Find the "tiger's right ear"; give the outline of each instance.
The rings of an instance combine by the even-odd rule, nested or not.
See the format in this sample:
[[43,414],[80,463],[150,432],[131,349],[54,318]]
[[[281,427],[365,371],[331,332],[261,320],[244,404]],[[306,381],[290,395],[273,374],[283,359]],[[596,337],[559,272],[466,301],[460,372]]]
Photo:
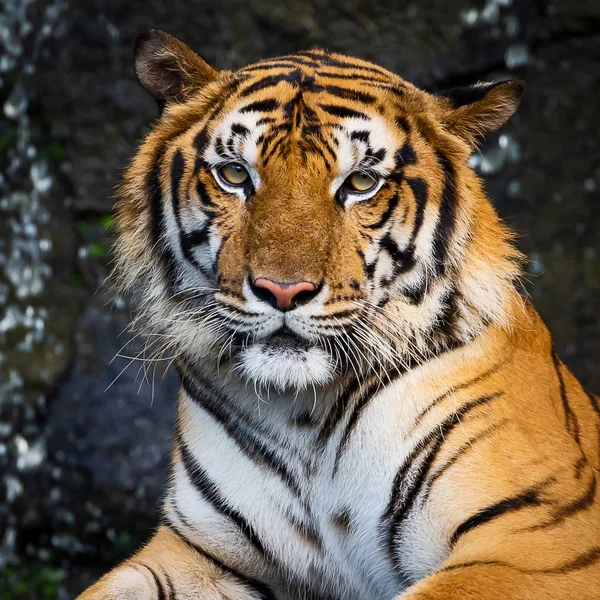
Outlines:
[[134,54],[134,64],[135,72],[140,83],[150,94],[156,98],[162,107],[165,103],[183,101],[218,76],[218,72],[209,65],[185,44],[174,37],[162,31],[153,29],[139,35],[136,40]]

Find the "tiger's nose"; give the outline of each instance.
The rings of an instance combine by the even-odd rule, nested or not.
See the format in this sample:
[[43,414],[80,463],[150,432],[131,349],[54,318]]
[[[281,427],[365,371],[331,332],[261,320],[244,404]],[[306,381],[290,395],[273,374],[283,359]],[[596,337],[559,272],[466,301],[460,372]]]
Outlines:
[[266,278],[256,278],[252,284],[252,289],[254,293],[258,298],[276,308],[283,311],[287,311],[307,303],[318,294],[318,289],[316,285],[311,282],[306,281],[296,282],[290,284],[278,283]]

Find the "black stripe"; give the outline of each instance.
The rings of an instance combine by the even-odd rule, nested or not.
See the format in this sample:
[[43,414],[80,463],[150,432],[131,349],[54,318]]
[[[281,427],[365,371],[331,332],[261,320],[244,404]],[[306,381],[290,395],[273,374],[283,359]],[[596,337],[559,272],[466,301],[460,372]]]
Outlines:
[[600,404],[598,401],[598,397],[597,397],[589,391],[588,390],[584,390],[584,391],[588,398],[595,412],[600,416]]
[[250,589],[251,593],[256,594],[258,600],[276,600],[275,595],[266,584],[257,580],[248,577],[224,563],[207,550],[195,544],[186,538],[179,530],[176,525],[167,518],[163,518],[163,524],[184,543],[191,549],[199,554],[211,562],[218,568],[235,580],[235,582]]
[[333,317],[339,319],[349,317],[354,315],[357,313],[357,309],[353,308],[351,309],[341,310],[337,312],[329,313],[321,315],[314,315],[310,318],[316,321],[323,320],[327,320]]
[[[422,226],[424,219],[424,212],[428,197],[428,184],[423,178],[406,178],[406,182],[410,188],[415,200],[415,210],[414,223],[409,242],[407,247],[403,252],[401,259],[396,262],[396,270],[395,275],[408,272],[416,263],[414,255],[416,248],[416,240]],[[416,304],[424,297],[425,289],[425,283],[419,290],[411,295]]]
[[382,69],[375,66],[369,66],[335,59],[329,55],[323,54],[315,56],[315,52],[311,54],[309,50],[308,52],[302,52],[302,54],[312,56],[327,66],[336,68],[363,71],[380,75],[385,78],[385,80],[389,82],[390,80],[389,76],[390,74]]
[[578,556],[573,560],[559,567],[549,569],[545,569],[541,572],[546,573],[561,574],[568,573],[572,571],[587,567],[599,561],[600,561],[600,546],[596,546]]
[[263,162],[263,167],[266,167],[267,165],[277,152],[281,152],[284,145],[285,137],[284,135],[280,135],[269,141],[274,141],[273,145],[269,151],[265,153],[266,144],[263,149],[263,154],[262,158]]
[[364,142],[369,145],[370,145],[370,135],[369,131],[364,130],[366,131],[353,131],[350,136],[351,141],[352,140],[358,140]]
[[414,245],[423,223],[425,206],[428,198],[428,190],[429,188],[427,182],[421,178],[410,178],[406,178],[406,182],[409,186],[413,194],[416,204],[415,218],[410,240],[409,245],[415,246]]
[[205,207],[215,207],[215,203],[213,201],[210,197],[205,185],[203,181],[198,177],[196,184],[196,189],[198,196],[200,200],[204,205],[203,210],[208,216],[215,216],[216,213],[210,210]]
[[324,156],[323,151],[324,149],[329,155],[331,160],[334,164],[337,160],[337,155],[333,149],[328,141],[322,136],[320,136],[320,146],[318,146],[321,156],[325,163],[327,170],[331,171],[331,164],[329,160]]
[[377,222],[367,226],[368,229],[378,229],[386,224],[398,205],[399,197],[397,190],[392,197],[388,200],[388,204],[386,209]]
[[166,278],[166,285],[170,295],[174,295],[178,280],[175,258],[164,237],[164,213],[163,198],[160,180],[160,164],[157,162],[152,170],[149,186],[151,209],[151,230],[152,248],[156,254],[159,262],[163,267]]
[[466,389],[483,381],[497,372],[508,361],[508,355],[487,370],[471,379],[461,384],[454,386],[444,393],[439,396],[424,409],[421,412],[416,418],[411,428],[412,433],[420,424],[425,416],[435,407],[450,396],[455,394],[458,391]]
[[187,251],[191,250],[192,248],[203,244],[209,242],[209,222],[202,229],[191,231],[193,232],[182,232],[181,240],[183,245]]
[[[502,396],[503,392],[496,392],[467,402],[460,406],[433,429],[415,448],[399,469],[393,483],[387,508],[381,519],[382,527],[389,523],[387,533],[387,541],[390,558],[394,562],[397,556],[397,531],[405,516],[409,513],[421,490],[426,481],[439,452],[455,427],[459,425],[462,419],[478,407],[485,405]],[[414,468],[414,464],[419,456],[421,462]],[[406,486],[406,478],[410,479],[410,485]]]
[[325,104],[319,104],[319,107],[326,112],[334,116],[342,118],[351,117],[356,117],[367,120],[370,120],[370,117],[364,113],[347,107],[337,105]]
[[443,167],[444,175],[444,186],[439,210],[438,221],[435,229],[433,243],[433,251],[436,272],[439,276],[445,274],[446,268],[446,259],[448,247],[455,227],[456,199],[456,185],[454,168],[450,160],[440,151],[436,151],[437,157]]
[[552,518],[542,523],[527,528],[527,531],[533,531],[555,526],[561,524],[565,519],[590,507],[594,502],[596,496],[597,486],[597,481],[596,476],[592,473],[589,485],[582,496],[578,498],[573,502],[556,510],[553,511]]
[[336,452],[333,470],[333,475],[337,474],[341,457],[360,418],[363,412],[376,394],[380,386],[382,385],[380,380],[374,377],[372,382],[362,391],[359,398],[354,404],[352,412],[341,437],[340,443]]
[[368,263],[364,253],[361,249],[357,249],[356,251],[361,261],[363,269],[367,278],[372,278],[374,274],[377,264],[377,260],[372,263]]
[[179,190],[179,186],[185,170],[185,161],[181,150],[177,150],[173,158],[171,165],[171,198],[173,211],[179,230],[182,231],[182,227],[180,211]]
[[354,378],[349,384],[347,388],[339,395],[326,418],[322,427],[319,432],[317,439],[317,444],[321,446],[327,441],[343,417],[349,401],[350,397],[358,390],[361,383],[359,379]]
[[395,156],[395,166],[398,170],[407,165],[414,165],[417,161],[417,157],[413,147],[407,140],[400,149],[396,151]]
[[302,72],[298,69],[291,72],[275,75],[269,75],[264,77],[259,80],[254,82],[239,92],[241,98],[246,97],[258,91],[276,86],[282,82],[287,82],[293,85],[297,86],[302,76]]
[[510,567],[504,563],[493,561],[469,561],[471,562],[459,563],[455,564],[444,567],[436,572],[441,573],[471,568],[476,567],[497,566],[506,567]]
[[390,256],[393,262],[400,267],[404,262],[406,258],[405,253],[400,250],[396,242],[394,241],[389,232],[380,240],[379,248],[386,251]]
[[231,131],[234,135],[244,136],[248,135],[250,131],[247,127],[242,124],[238,123],[232,124]]
[[[272,117],[263,117],[256,122],[256,125],[260,125],[273,123],[277,120],[276,119]],[[259,137],[258,139],[257,137],[257,144],[261,142],[264,137],[264,133],[261,133]]]
[[290,524],[307,545],[311,546],[319,552],[323,552],[323,541],[319,532],[312,524],[301,521],[290,515],[288,519]]
[[406,89],[390,84],[388,85],[384,85],[378,86],[378,87],[387,91],[398,97],[403,99],[406,95]]
[[578,446],[580,446],[580,435],[578,421],[576,415],[572,410],[569,403],[564,380],[561,369],[560,361],[554,349],[552,349],[552,358],[555,371],[558,378],[561,401],[565,414],[565,424],[567,429],[572,435]]
[[[584,392],[587,396],[590,402],[593,409],[597,414],[600,419],[600,404],[598,400],[598,397],[593,394],[589,391],[584,389]],[[597,433],[598,449],[598,462],[600,462],[600,420],[596,426]]]
[[227,411],[227,402],[223,399],[210,397],[215,393],[204,380],[201,385],[185,371],[179,368],[182,385],[188,396],[210,414],[223,428],[228,435],[247,456],[256,463],[265,467],[280,477],[285,484],[300,500],[303,496],[301,487],[296,475],[287,466],[270,446],[256,436],[243,421],[239,415]]
[[600,561],[600,546],[594,546],[574,559],[560,566],[546,569],[525,569],[499,561],[472,561],[464,563],[460,563],[443,568],[438,572],[443,573],[443,572],[482,566],[496,566],[514,570],[520,573],[533,574],[564,574],[587,567],[599,561]]
[[371,94],[353,89],[341,87],[333,85],[313,85],[310,92],[319,93],[324,91],[334,96],[344,99],[361,102],[365,104],[373,104],[378,99]]
[[311,68],[318,68],[320,65],[320,63],[315,61],[310,58],[306,58],[298,53],[294,54],[281,56],[273,59],[268,59],[261,62],[266,63],[276,63],[287,62],[291,63],[296,69],[298,65]]
[[423,493],[423,499],[425,500],[429,497],[433,484],[450,468],[462,457],[473,449],[475,444],[487,438],[495,433],[502,426],[509,421],[503,418],[502,420],[485,429],[467,440],[445,463],[433,472],[428,480]]
[[[413,194],[415,201],[415,211],[413,227],[409,241],[405,249],[400,250],[395,242],[388,235],[381,240],[381,247],[388,251],[394,263],[394,270],[389,280],[390,284],[398,275],[410,271],[415,265],[416,238],[423,224],[424,211],[428,196],[428,185],[426,181],[420,178],[406,178],[406,182],[409,186]],[[417,289],[403,292],[413,303],[418,304],[424,296],[425,290],[425,283]]]
[[372,166],[377,164],[381,162],[385,159],[386,153],[385,148],[381,148],[377,151],[373,151],[372,148],[368,147],[365,153],[365,162],[369,161],[367,166]]
[[410,128],[409,124],[407,120],[404,116],[397,116],[395,120],[397,125],[399,129],[403,130],[406,134],[410,133]]
[[320,78],[325,78],[347,80],[351,82],[360,82],[370,84],[385,84],[389,83],[389,80],[382,77],[375,77],[367,75],[331,72],[329,71],[319,70],[316,75]]
[[239,109],[239,113],[256,112],[270,112],[276,110],[280,106],[278,101],[274,99],[266,99],[253,102]]
[[171,600],[177,600],[177,595],[173,582],[171,578],[168,574],[167,572],[163,572],[163,575],[166,581],[167,586],[168,590],[168,599]]
[[195,148],[197,153],[202,154],[205,150],[209,142],[208,132],[206,127],[203,127],[195,136],[193,144]]
[[310,66],[312,64],[301,61],[301,59],[297,59],[280,57],[279,59],[274,59],[270,62],[269,60],[257,63],[257,64],[248,66],[243,68],[244,72],[264,71],[278,69],[286,69],[290,70],[298,68],[298,64],[305,66]]
[[458,526],[450,538],[450,547],[455,546],[460,537],[480,526],[490,522],[501,516],[518,511],[524,508],[535,507],[548,503],[540,498],[539,492],[556,478],[551,477],[513,497],[503,499],[477,512]]
[[159,578],[156,572],[150,567],[148,565],[143,563],[138,563],[149,572],[153,578],[155,582],[156,588],[157,588],[158,600],[167,600],[167,598],[164,587]]
[[258,551],[264,556],[270,555],[270,552],[265,547],[254,529],[240,512],[230,507],[225,499],[220,493],[216,484],[210,478],[206,472],[196,461],[189,450],[180,432],[178,435],[178,444],[183,466],[190,480],[194,486],[202,496],[206,500],[211,504],[216,511],[233,521],[251,544]]
[[163,228],[164,230],[164,213],[162,203],[163,200],[160,182],[160,168],[158,162],[152,170],[151,178],[148,186],[150,191],[152,219],[151,222],[151,234],[153,246],[158,252],[160,258],[164,257]]
[[290,133],[292,130],[292,124],[288,122],[284,122],[274,126],[270,128],[268,133],[263,140],[263,146],[262,151],[266,152],[268,145],[274,140],[278,138],[280,133]]
[[460,292],[456,291],[453,285],[449,285],[444,291],[440,301],[440,306],[441,310],[435,319],[434,329],[436,333],[449,339],[455,338],[455,326],[459,313],[458,300],[461,296]]

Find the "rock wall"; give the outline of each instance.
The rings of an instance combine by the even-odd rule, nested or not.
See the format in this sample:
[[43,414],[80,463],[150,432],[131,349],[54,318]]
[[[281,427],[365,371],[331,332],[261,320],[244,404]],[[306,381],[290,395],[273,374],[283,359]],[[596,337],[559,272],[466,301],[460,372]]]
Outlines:
[[432,90],[508,75],[524,78],[528,88],[519,114],[472,158],[500,212],[521,235],[521,247],[530,256],[528,290],[553,331],[560,354],[587,386],[600,391],[600,312],[600,153],[597,142],[600,120],[600,4],[594,0],[427,0],[410,2],[358,0],[343,3],[326,0],[235,0],[183,2],[179,0],[0,0],[0,409],[0,598],[68,598],[147,537],[154,523],[169,451],[177,383],[165,360],[153,366],[130,360],[145,349],[128,334],[129,308],[101,285],[108,271],[112,228],[112,189],[124,164],[156,115],[155,104],[134,81],[131,58],[133,39],[143,28],[160,27],[182,38],[217,67],[226,68],[296,49],[321,46],[373,60]]

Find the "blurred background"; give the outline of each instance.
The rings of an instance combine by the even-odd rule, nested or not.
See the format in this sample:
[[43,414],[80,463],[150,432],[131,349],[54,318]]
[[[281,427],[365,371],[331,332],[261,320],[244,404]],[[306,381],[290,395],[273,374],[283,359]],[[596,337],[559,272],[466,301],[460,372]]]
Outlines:
[[162,364],[145,374],[139,363],[115,355],[135,356],[142,348],[134,342],[128,345],[129,306],[100,285],[110,268],[113,188],[125,163],[157,114],[156,105],[136,83],[131,63],[134,37],[145,28],[159,27],[181,38],[217,67],[228,68],[299,49],[322,47],[370,59],[431,90],[512,76],[526,80],[526,93],[520,112],[500,133],[490,137],[471,163],[483,175],[500,214],[519,232],[521,248],[530,256],[528,290],[553,332],[560,355],[586,385],[600,392],[600,151],[600,3],[596,0],[345,0],[219,0],[0,0],[0,599],[70,598],[146,539],[155,524],[170,444],[177,380]]

